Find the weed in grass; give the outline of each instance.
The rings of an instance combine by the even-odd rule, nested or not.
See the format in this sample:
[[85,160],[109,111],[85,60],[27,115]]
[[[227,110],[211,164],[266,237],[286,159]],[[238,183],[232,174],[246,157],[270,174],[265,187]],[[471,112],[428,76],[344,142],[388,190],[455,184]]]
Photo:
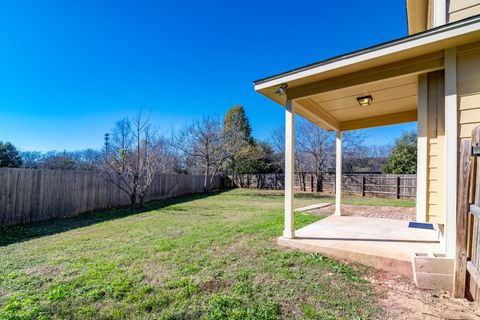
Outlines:
[[213,295],[208,303],[204,318],[208,320],[221,320],[225,319],[238,320],[273,320],[279,318],[280,309],[277,303],[271,301],[267,301],[259,303],[256,303],[249,307],[246,307],[244,303],[239,299],[235,297],[226,295]]
[[247,281],[239,281],[241,282],[236,282],[233,286],[233,288],[234,292],[240,295],[248,296],[252,296],[252,295],[254,291],[251,283]]
[[151,313],[153,312],[157,313],[163,310],[169,305],[170,301],[170,299],[164,294],[157,292],[157,293],[144,299],[138,303],[138,310],[142,313],[143,311],[147,313]]
[[80,307],[77,311],[76,313],[78,316],[78,317],[86,319],[95,319],[98,314],[98,310],[93,306],[89,305],[89,306]]
[[47,298],[51,301],[59,301],[66,300],[74,296],[75,292],[74,293],[75,288],[73,284],[60,284],[50,287],[47,293]]
[[160,240],[155,246],[154,244],[154,249],[158,252],[167,252],[172,250],[176,248],[175,243],[172,241],[174,240],[163,239],[165,240]]
[[38,299],[35,297],[30,297],[18,295],[14,295],[7,300],[7,302],[0,311],[0,320],[9,320],[32,319],[47,319],[44,314],[42,307],[38,303]]

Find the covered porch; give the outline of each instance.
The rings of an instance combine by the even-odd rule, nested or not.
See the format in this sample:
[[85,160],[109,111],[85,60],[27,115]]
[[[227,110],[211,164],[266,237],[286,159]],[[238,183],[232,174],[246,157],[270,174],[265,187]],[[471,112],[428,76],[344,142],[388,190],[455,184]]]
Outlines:
[[[421,113],[426,109],[426,98],[427,74],[438,71],[443,72],[445,64],[444,52],[433,52],[418,58],[408,59],[320,80],[315,79],[310,83],[303,79],[300,86],[294,86],[295,82],[280,83],[275,96],[284,99],[285,112],[285,220],[283,235],[278,239],[278,243],[283,246],[319,253],[335,258],[360,263],[387,271],[398,273],[409,277],[413,277],[412,258],[416,253],[445,254],[445,246],[440,242],[438,228],[431,230],[410,228],[407,221],[379,218],[342,216],[342,156],[343,132],[352,130],[417,121],[421,123],[426,120],[426,115]],[[326,130],[336,132],[336,156],[335,211],[333,215],[298,230],[294,226],[294,124],[294,120],[296,113]],[[425,140],[426,134],[419,125],[417,191],[417,201],[416,221],[427,222],[426,209],[427,194],[426,187],[426,170],[427,146]]]
[[[370,55],[377,50],[373,50],[327,61],[316,67],[312,66],[285,74],[265,82],[256,83],[256,89],[285,106],[285,227],[280,243],[301,246],[302,241],[310,247],[314,246],[339,248],[336,238],[341,238],[342,246],[358,244],[356,229],[358,222],[362,222],[361,236],[380,245],[388,251],[388,246],[397,243],[391,239],[410,243],[412,248],[419,243],[418,232],[409,232],[411,228],[403,227],[403,236],[389,234],[393,228],[381,220],[364,218],[359,221],[352,217],[343,217],[341,208],[342,194],[342,156],[343,132],[353,130],[418,121],[418,135],[417,211],[416,221],[427,222],[427,210],[426,170],[427,164],[426,123],[428,74],[445,71],[448,53],[439,50],[416,56],[399,55],[395,61],[387,60],[384,55],[363,61],[364,55]],[[327,219],[312,226],[296,231],[294,227],[294,161],[295,157],[294,138],[295,115],[299,115],[328,131],[334,131],[336,136],[336,150],[335,217]],[[438,244],[438,236],[436,231],[431,231],[428,243],[434,241]],[[445,252],[437,245],[434,250]],[[351,228],[342,228],[349,224],[353,224]],[[324,224],[328,231],[321,229]],[[331,220],[338,222],[330,225]],[[378,51],[387,50],[379,47]],[[348,65],[347,60],[353,60]],[[336,64],[341,64],[337,69]]]
[[[302,84],[303,89],[282,84],[285,98],[285,217],[284,232],[277,242],[283,246],[322,254],[335,258],[362,264],[413,278],[412,257],[416,254],[442,254],[446,253],[445,242],[441,242],[438,223],[433,230],[411,228],[408,221],[380,218],[344,216],[342,212],[342,192],[343,132],[353,130],[417,121],[419,137],[418,142],[417,205],[416,222],[428,222],[427,211],[427,156],[426,127],[421,124],[427,122],[426,112],[427,106],[427,73],[444,72],[445,58],[444,52],[436,52],[424,56],[420,59],[409,59],[356,73],[313,82],[313,84]],[[294,161],[295,157],[294,138],[294,118],[296,113],[326,130],[336,132],[336,153],[335,214],[298,230],[294,226]]]
[[[445,255],[450,258],[454,258],[456,245],[456,203],[457,163],[454,156],[457,151],[456,51],[455,47],[479,39],[478,26],[470,20],[447,25],[390,42],[313,64],[253,82],[256,90],[285,107],[285,219],[283,236],[278,239],[280,244],[348,259],[406,274],[411,274],[412,255],[416,252]],[[342,133],[346,131],[417,121],[418,127],[417,187],[416,220],[420,222],[434,222],[436,230],[422,230],[409,228],[406,222],[385,219],[344,217],[340,206],[342,198]],[[294,118],[296,114],[336,134],[336,188],[335,215],[295,231],[293,206],[294,190]],[[427,190],[427,184],[431,180],[432,190]]]

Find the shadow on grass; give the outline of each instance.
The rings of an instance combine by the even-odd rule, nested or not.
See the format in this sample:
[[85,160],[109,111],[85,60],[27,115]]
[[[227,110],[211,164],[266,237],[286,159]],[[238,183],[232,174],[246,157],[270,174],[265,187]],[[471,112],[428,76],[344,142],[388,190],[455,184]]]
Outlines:
[[64,232],[71,230],[88,226],[98,223],[122,218],[148,211],[161,209],[173,205],[205,198],[213,195],[217,195],[229,190],[227,189],[204,194],[186,195],[146,203],[143,209],[139,210],[131,211],[128,207],[124,207],[115,209],[103,210],[87,213],[80,214],[76,216],[65,218],[60,218],[9,227],[0,230],[0,247],[41,237]]

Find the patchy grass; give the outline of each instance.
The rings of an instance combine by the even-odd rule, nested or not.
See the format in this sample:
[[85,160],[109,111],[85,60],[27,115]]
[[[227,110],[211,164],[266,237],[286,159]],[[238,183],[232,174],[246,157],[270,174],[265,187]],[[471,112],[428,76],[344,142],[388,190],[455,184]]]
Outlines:
[[[0,319],[287,319],[368,319],[382,317],[382,309],[376,304],[372,286],[364,278],[369,269],[359,266],[347,265],[319,255],[281,249],[273,241],[283,230],[283,197],[277,192],[249,190],[233,190],[208,196],[189,196],[149,204],[145,211],[133,214],[123,209],[107,211],[13,228],[2,232],[0,238]],[[316,221],[320,217],[306,214],[296,214],[296,228]],[[296,207],[330,199],[301,195],[296,199]],[[363,201],[348,196],[344,201]],[[368,202],[383,203],[379,200],[368,198]]]

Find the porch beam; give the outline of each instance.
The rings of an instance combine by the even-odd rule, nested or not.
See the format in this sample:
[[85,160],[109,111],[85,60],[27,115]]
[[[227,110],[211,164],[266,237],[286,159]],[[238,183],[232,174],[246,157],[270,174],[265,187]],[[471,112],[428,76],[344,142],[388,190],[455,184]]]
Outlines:
[[311,100],[307,98],[308,99],[296,100],[295,103],[295,112],[305,118],[313,122],[323,128],[327,130],[333,130],[337,131],[340,130],[340,124],[336,118],[335,118],[328,112],[319,106],[314,104]]
[[342,183],[342,132],[337,130],[336,135],[336,168],[335,199],[335,215],[341,216],[341,205]]
[[446,253],[447,257],[454,257],[456,249],[456,217],[457,195],[457,154],[458,150],[457,141],[457,87],[456,64],[456,48],[445,49],[445,155],[445,169],[444,173],[445,189],[445,209],[445,239]]
[[427,74],[421,74],[418,79],[418,111],[417,130],[418,134],[417,145],[417,178],[416,211],[416,221],[421,222],[426,222],[427,206],[426,202],[427,198],[427,156],[428,158],[427,149],[427,124],[428,94],[428,81]]
[[285,173],[284,171],[285,178],[284,221],[285,219],[283,237],[291,239],[295,237],[293,204],[294,188],[294,114],[295,112],[292,100],[288,99],[285,106]]
[[444,65],[443,53],[440,51],[434,53],[425,55],[415,58],[404,60],[365,70],[354,72],[350,74],[324,80],[320,80],[316,82],[289,88],[289,98],[294,99],[304,98],[325,92],[368,83],[372,83],[390,78],[400,77],[408,75],[425,73],[438,70],[443,69]]
[[340,125],[340,130],[344,131],[368,128],[401,123],[412,122],[417,120],[417,110],[412,110],[403,112],[395,113],[379,116],[362,119],[355,120],[342,122]]

